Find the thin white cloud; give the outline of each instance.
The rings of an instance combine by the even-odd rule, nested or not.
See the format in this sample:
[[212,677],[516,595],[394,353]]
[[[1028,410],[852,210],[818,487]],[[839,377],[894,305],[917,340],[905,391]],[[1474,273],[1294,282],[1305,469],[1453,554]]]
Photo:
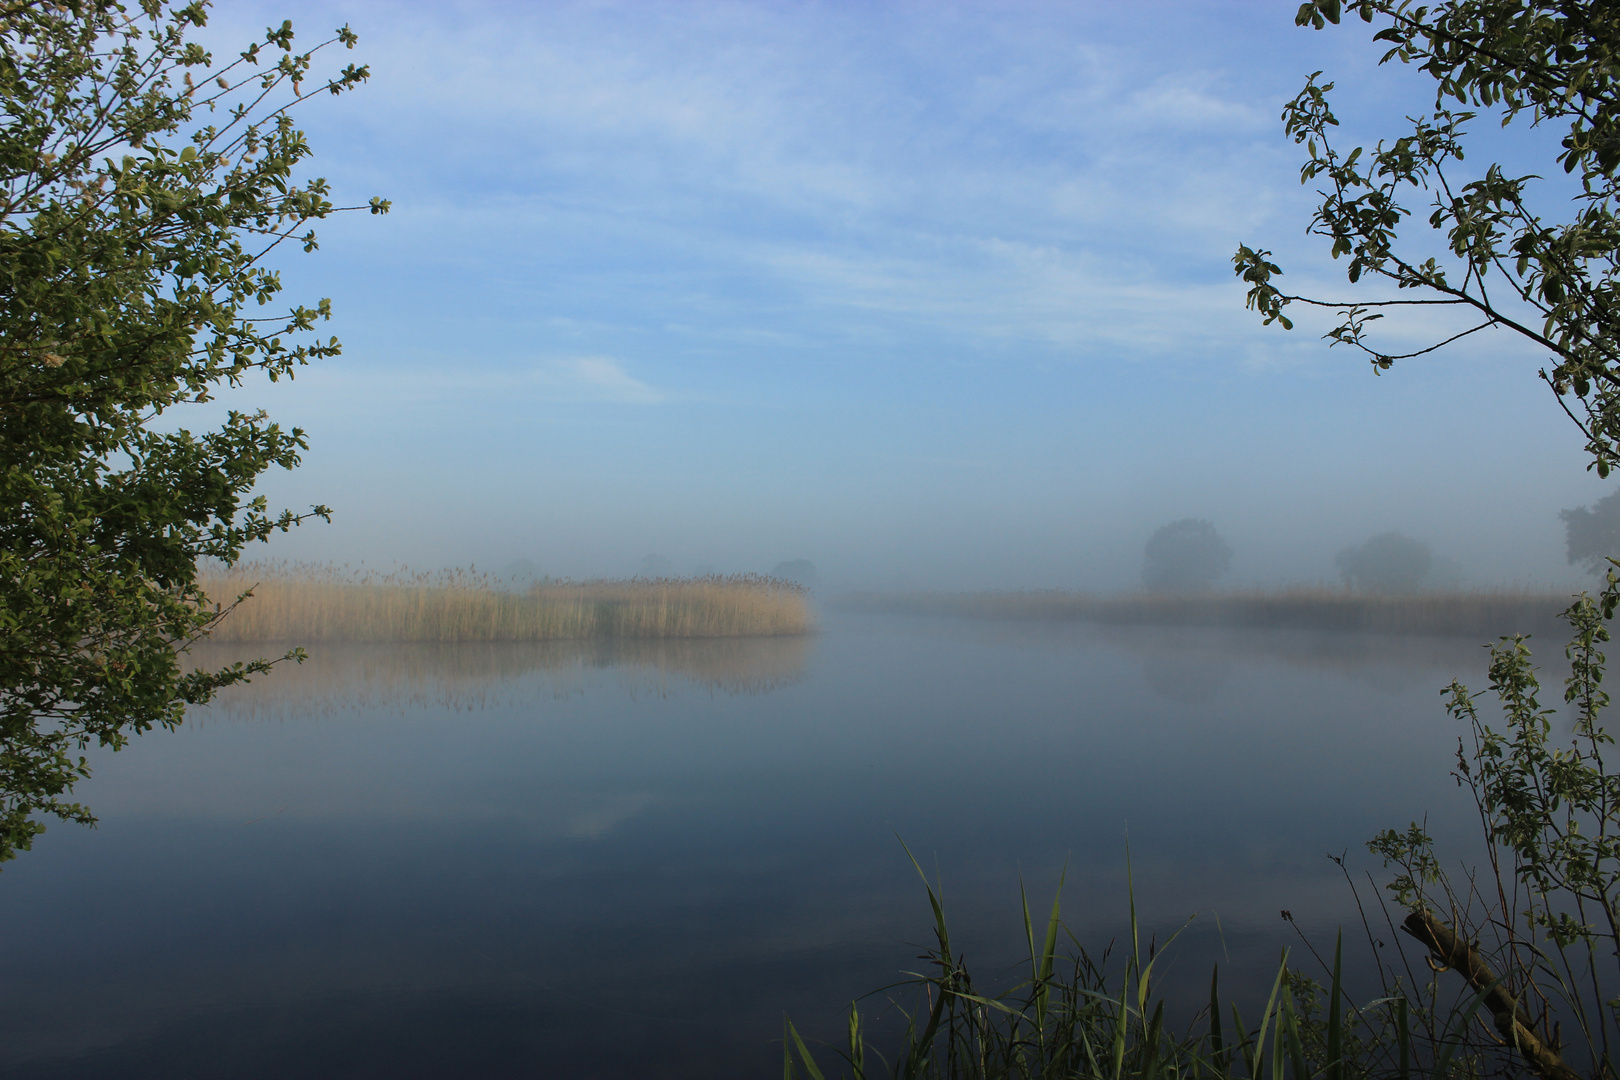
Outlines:
[[664,400],[665,395],[650,385],[629,375],[616,360],[606,357],[595,356],[571,358],[556,362],[541,378],[542,385],[553,381],[589,400],[643,404],[657,403]]
[[1210,89],[1215,77],[1209,73],[1200,73],[1194,76],[1182,75],[1162,77],[1144,89],[1130,95],[1129,106],[1137,117],[1171,127],[1185,127],[1206,130],[1216,127],[1242,132],[1259,130],[1274,122],[1270,111],[1263,111],[1246,102],[1222,98]]
[[527,365],[454,365],[445,371],[415,370],[394,378],[402,397],[424,401],[474,398],[487,401],[497,410],[522,403],[598,403],[651,404],[667,400],[667,394],[626,372],[619,360],[604,356],[579,356],[537,361]]
[[460,422],[472,424],[530,406],[560,404],[605,404],[646,405],[670,401],[670,394],[627,373],[619,360],[603,356],[575,356],[509,364],[455,360],[432,367],[411,367],[389,370],[385,377],[373,365],[315,366],[298,373],[296,379],[273,385],[263,378],[249,378],[242,389],[226,393],[205,405],[172,410],[165,417],[167,426],[199,428],[218,423],[227,409],[267,408],[277,418],[306,424],[321,415],[388,417],[425,409],[460,418]]

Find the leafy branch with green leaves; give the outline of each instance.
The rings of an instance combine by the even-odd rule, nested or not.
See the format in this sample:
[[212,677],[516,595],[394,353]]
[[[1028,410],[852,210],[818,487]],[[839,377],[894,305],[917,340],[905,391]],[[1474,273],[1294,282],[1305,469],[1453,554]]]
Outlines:
[[[1620,232],[1616,169],[1620,164],[1620,10],[1609,4],[1563,0],[1455,0],[1429,7],[1402,0],[1313,0],[1300,6],[1295,22],[1320,29],[1340,20],[1346,7],[1365,21],[1386,23],[1373,38],[1390,46],[1381,61],[1417,65],[1437,81],[1432,114],[1408,117],[1410,131],[1372,147],[1339,148],[1333,134],[1339,123],[1328,101],[1334,85],[1315,73],[1282,113],[1286,133],[1308,153],[1300,180],[1321,185],[1308,232],[1328,240],[1333,259],[1345,258],[1348,283],[1383,282],[1395,295],[1325,299],[1286,292],[1277,285],[1282,272],[1269,250],[1241,245],[1234,256],[1235,273],[1248,285],[1247,304],[1270,322],[1293,328],[1285,309],[1295,303],[1336,310],[1338,321],[1324,337],[1364,352],[1379,371],[1490,329],[1507,329],[1550,356],[1540,375],[1586,438],[1591,467],[1604,477],[1620,460],[1620,348],[1616,342]],[[1511,175],[1496,163],[1470,175],[1463,171],[1467,128],[1483,110],[1495,110],[1503,123],[1568,124],[1556,163],[1580,183],[1570,215],[1555,221],[1533,208],[1533,175]],[[1473,316],[1465,327],[1413,350],[1393,352],[1376,343],[1376,322],[1410,307],[1453,309]],[[1401,230],[1417,212],[1413,198],[1427,202],[1429,233],[1440,241],[1438,259]]]
[[324,180],[296,175],[310,148],[290,111],[314,95],[346,93],[368,79],[369,69],[351,63],[323,79],[313,72],[320,52],[357,43],[346,26],[313,48],[298,51],[290,22],[271,29],[236,55],[219,60],[187,36],[207,23],[208,3],[72,1],[0,5],[0,862],[29,847],[47,815],[90,824],[94,816],[69,793],[90,770],[82,752],[93,744],[117,748],[132,734],[179,724],[187,707],[278,662],[264,659],[214,671],[183,671],[184,650],[229,610],[204,595],[196,579],[199,558],[233,563],[250,544],[330,510],[273,511],[252,486],[271,467],[294,468],[308,444],[302,429],[284,429],[262,412],[233,412],[214,430],[157,430],[156,418],[258,373],[273,382],[340,351],[339,341],[310,335],[332,313],[329,300],[275,310],[283,285],[271,257],[287,240],[310,252],[318,246],[312,224],[346,208],[387,213],[386,200],[339,208]]

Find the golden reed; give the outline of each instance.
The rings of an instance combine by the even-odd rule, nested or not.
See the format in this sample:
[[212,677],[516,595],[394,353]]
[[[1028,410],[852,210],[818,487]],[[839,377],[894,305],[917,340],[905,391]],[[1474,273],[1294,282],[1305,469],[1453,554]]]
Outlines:
[[812,627],[807,591],[797,584],[761,575],[582,581],[542,581],[519,593],[499,588],[493,579],[470,571],[376,574],[318,565],[245,564],[203,579],[208,598],[223,609],[249,590],[250,594],[220,619],[209,638],[218,642],[446,642],[541,641],[596,638],[715,638],[804,634]]

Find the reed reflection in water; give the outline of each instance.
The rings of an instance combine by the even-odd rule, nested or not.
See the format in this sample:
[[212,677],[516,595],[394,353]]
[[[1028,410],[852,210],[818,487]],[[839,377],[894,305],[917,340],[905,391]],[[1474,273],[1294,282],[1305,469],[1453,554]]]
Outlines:
[[[728,695],[762,695],[796,683],[803,677],[814,639],[807,635],[772,637],[713,639],[595,639],[543,642],[475,642],[444,644],[327,643],[307,649],[310,658],[300,665],[285,663],[249,684],[226,688],[206,710],[193,711],[193,720],[204,716],[242,720],[313,715],[342,711],[433,707],[458,711],[532,700],[538,692],[563,699],[581,692],[585,673],[612,673],[613,681],[632,695],[669,695],[689,688]],[[291,646],[204,643],[191,651],[193,667],[213,668],[253,657],[279,654]]]
[[[1202,914],[1162,969],[1166,994],[1195,1011],[1218,959],[1222,985],[1245,1002],[1268,991],[1280,947],[1298,945],[1284,907],[1320,942],[1359,918],[1329,851],[1376,872],[1360,843],[1380,829],[1422,819],[1447,852],[1478,827],[1449,777],[1457,736],[1437,693],[1453,676],[1484,686],[1481,640],[830,613],[814,638],[512,644],[317,646],[304,668],[286,667],[116,754],[92,750],[98,830],[53,829],[0,883],[0,965],[0,1073],[10,1078],[221,1076],[761,1076],[777,1067],[784,1011],[811,1037],[838,1038],[849,998],[913,970],[928,910],[897,836],[945,881],[954,938],[985,972],[1010,973],[1023,946],[1020,887],[1044,897],[1066,880],[1065,916],[1078,939],[1100,950],[1120,932],[1131,894],[1144,939],[1163,941],[1195,910]],[[273,647],[216,644],[198,662],[223,664]]]

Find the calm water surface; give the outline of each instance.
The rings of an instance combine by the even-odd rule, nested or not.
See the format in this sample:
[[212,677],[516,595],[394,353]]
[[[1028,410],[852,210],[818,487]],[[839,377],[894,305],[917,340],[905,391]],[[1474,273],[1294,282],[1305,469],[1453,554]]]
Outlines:
[[1066,867],[1065,918],[1082,941],[1103,946],[1126,920],[1126,837],[1139,912],[1161,935],[1200,911],[1171,974],[1204,988],[1214,958],[1234,989],[1261,977],[1293,933],[1277,914],[1287,908],[1315,935],[1355,916],[1332,852],[1374,870],[1360,843],[1380,829],[1424,816],[1441,841],[1468,836],[1468,817],[1447,777],[1457,733],[1437,692],[1454,675],[1483,687],[1484,652],[1469,641],[996,624],[829,614],[814,638],[741,642],[329,649],[98,762],[80,794],[103,819],[95,831],[59,824],[0,874],[0,1074],[9,1077],[734,1077],[779,1075],[782,1016],[831,1036],[849,999],[895,980],[929,936],[926,900],[900,839],[941,879],[958,940],[984,980],[1010,970],[1020,932],[1019,878],[1044,908]]

